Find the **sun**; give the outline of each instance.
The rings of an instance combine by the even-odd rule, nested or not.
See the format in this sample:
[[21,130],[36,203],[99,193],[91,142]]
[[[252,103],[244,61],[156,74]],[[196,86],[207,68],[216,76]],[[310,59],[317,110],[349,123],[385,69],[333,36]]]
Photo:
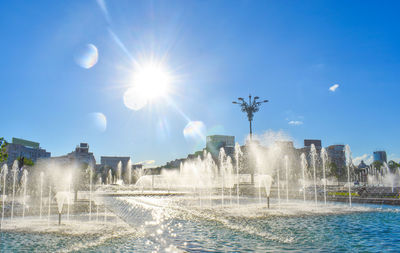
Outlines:
[[141,92],[143,96],[150,100],[164,96],[168,94],[170,82],[171,82],[171,77],[170,75],[161,64],[150,63],[143,66],[140,66],[137,71],[134,72],[133,81],[133,85],[138,87]]
[[171,89],[172,76],[166,69],[162,63],[156,62],[148,62],[148,63],[137,66],[133,73],[132,78],[132,82],[130,88],[125,92],[124,97],[124,102],[127,107],[134,110],[138,110],[142,108],[147,104],[158,99],[165,97],[168,95]]

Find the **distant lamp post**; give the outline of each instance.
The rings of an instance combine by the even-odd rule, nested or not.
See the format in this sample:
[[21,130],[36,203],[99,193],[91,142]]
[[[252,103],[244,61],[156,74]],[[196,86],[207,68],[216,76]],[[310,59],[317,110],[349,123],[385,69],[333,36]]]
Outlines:
[[238,104],[241,106],[241,110],[242,112],[246,112],[250,127],[250,140],[252,140],[252,124],[253,118],[255,113],[258,112],[260,107],[262,103],[264,103],[268,102],[268,100],[258,101],[256,101],[260,98],[257,96],[254,97],[252,101],[252,95],[249,95],[249,102],[246,102],[243,98],[239,97],[238,100],[238,102],[236,101],[231,102],[234,104]]

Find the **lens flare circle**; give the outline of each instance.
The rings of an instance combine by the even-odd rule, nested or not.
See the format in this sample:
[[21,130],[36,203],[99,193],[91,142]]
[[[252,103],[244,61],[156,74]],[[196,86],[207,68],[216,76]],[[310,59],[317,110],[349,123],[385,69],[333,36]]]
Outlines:
[[93,129],[94,129],[100,132],[104,132],[106,130],[107,126],[107,119],[105,115],[103,113],[99,112],[94,112],[89,114],[90,119],[90,123]]
[[206,128],[205,124],[201,121],[190,121],[185,127],[183,131],[183,134],[185,138],[190,139],[204,139],[205,137],[206,132]]
[[92,44],[88,44],[86,45],[80,49],[78,51],[75,58],[77,64],[83,68],[88,69],[92,68],[98,61],[98,56],[99,56],[97,47]]
[[124,103],[126,107],[132,110],[137,111],[141,109],[146,106],[148,101],[147,100],[141,93],[141,92],[137,87],[133,87],[131,88],[130,88],[125,92],[123,97]]

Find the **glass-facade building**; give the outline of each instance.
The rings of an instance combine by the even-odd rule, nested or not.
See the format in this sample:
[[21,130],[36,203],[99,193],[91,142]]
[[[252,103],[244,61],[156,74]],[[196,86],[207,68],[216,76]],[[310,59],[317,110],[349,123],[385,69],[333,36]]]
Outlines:
[[52,154],[44,149],[40,148],[40,144],[37,142],[16,138],[12,138],[12,143],[9,143],[6,148],[8,155],[8,157],[7,162],[10,167],[16,159],[21,158],[26,158],[30,159],[34,162],[37,162],[38,159],[43,158],[49,158]]
[[387,160],[387,155],[385,151],[376,151],[374,152],[373,153],[373,157],[374,161],[385,162],[386,164]]

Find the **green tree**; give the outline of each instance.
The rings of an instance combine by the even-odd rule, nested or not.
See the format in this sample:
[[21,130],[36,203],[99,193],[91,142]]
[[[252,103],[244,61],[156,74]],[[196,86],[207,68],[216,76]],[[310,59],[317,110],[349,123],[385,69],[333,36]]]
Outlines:
[[0,140],[0,163],[3,162],[7,161],[8,155],[7,151],[7,147],[8,143],[5,141],[3,137],[1,137]]
[[16,159],[19,161],[19,165],[22,167],[23,166],[32,166],[34,165],[34,161],[33,163],[32,159],[24,157],[20,157]]
[[400,167],[400,164],[392,160],[391,159],[388,163],[388,167],[390,168],[391,172],[393,172],[398,168]]
[[327,165],[327,166],[330,172],[330,175],[336,177],[338,179],[340,175],[339,176],[339,171],[337,165],[334,163],[332,162]]
[[343,180],[347,180],[347,175],[346,168],[342,167],[338,167],[336,163],[332,162],[327,165],[327,171],[331,172],[330,173],[330,176],[332,176],[338,179],[338,181]]
[[379,171],[380,171],[382,166],[383,166],[383,162],[379,161],[374,161],[372,164],[374,168],[375,168]]

